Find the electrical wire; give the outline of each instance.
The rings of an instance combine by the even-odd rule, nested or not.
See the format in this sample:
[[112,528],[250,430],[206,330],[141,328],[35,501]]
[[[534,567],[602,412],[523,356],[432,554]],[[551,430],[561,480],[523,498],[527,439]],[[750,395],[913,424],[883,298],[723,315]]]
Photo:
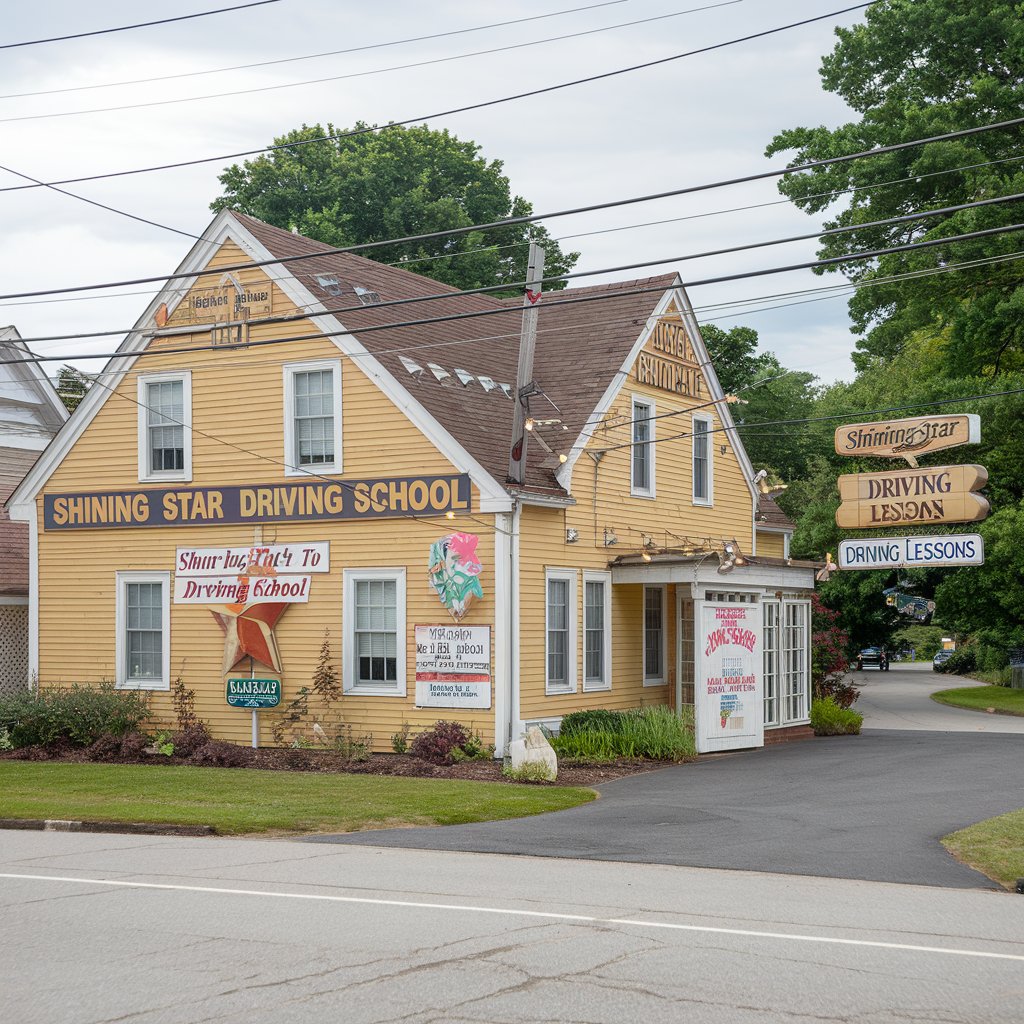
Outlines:
[[417,42],[426,41],[526,23],[626,3],[630,0],[605,0],[605,2],[479,26],[372,44],[287,58],[274,59],[233,66],[123,81],[1,95],[0,100],[31,97],[144,84],[210,75],[239,70],[247,70],[332,56],[337,56]]
[[200,18],[218,14],[280,2],[280,0],[251,0],[253,1],[234,6],[140,23],[83,32],[60,36],[4,44],[0,44],[0,50],[4,50],[115,33],[130,30],[161,25]]
[[[877,0],[868,0],[862,3],[705,47],[634,65],[501,97],[389,123],[383,126],[369,126],[356,130],[233,153],[126,170],[58,180],[46,183],[65,185],[219,162],[322,142],[338,140],[378,131],[382,131],[500,105],[626,74],[652,67],[659,66],[684,58],[769,36],[872,6]],[[4,187],[0,191],[15,191],[40,187],[32,184]]]
[[651,23],[741,2],[743,0],[722,0],[722,2],[691,9],[545,38],[392,66],[292,82],[208,94],[94,108],[7,117],[0,118],[0,123],[22,122],[159,107],[249,95],[384,74],[443,64],[485,55],[490,55],[579,38],[633,26]]
[[[575,272],[542,278],[544,284],[647,268],[668,263],[678,263],[820,238],[909,222],[1024,199],[1024,192],[942,208],[794,236],[663,258],[608,268]],[[527,286],[526,280],[470,289],[436,293],[408,298],[381,301],[368,306],[361,304],[324,309],[312,314],[306,311],[263,318],[249,325],[269,326],[308,319],[310,315],[334,315],[373,309],[383,309],[468,296],[483,295]],[[27,343],[78,340],[131,333],[132,328],[59,335],[37,336],[22,339]],[[876,250],[869,254],[854,254],[814,262],[816,266],[865,258],[905,250],[905,246],[892,249]],[[504,306],[492,310],[463,314],[467,316],[506,313],[510,307]],[[976,233],[940,240],[954,241],[977,237]],[[560,305],[559,300],[553,300],[546,305]],[[414,324],[430,322],[419,320]],[[996,232],[1002,229],[987,229]]]

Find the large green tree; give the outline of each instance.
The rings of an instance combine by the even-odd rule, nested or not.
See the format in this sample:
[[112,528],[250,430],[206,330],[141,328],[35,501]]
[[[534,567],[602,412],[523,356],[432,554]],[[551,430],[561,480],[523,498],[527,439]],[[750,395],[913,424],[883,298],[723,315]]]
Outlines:
[[[274,140],[277,149],[224,171],[219,178],[225,192],[210,205],[215,212],[228,207],[338,247],[470,226],[533,213],[531,204],[512,192],[501,161],[483,159],[476,144],[425,126],[393,127],[321,141],[308,141],[338,134],[333,124],[304,126]],[[540,224],[513,226],[437,239],[374,248],[362,254],[383,263],[408,263],[409,270],[461,288],[472,288],[525,280],[530,239],[545,245],[547,276],[569,272],[580,254],[563,252]]]
[[[779,133],[767,148],[767,155],[794,150],[792,165],[1020,117],[1024,105],[1024,3],[1007,0],[880,0],[867,9],[864,23],[836,30],[838,42],[819,69],[824,88],[841,96],[859,117],[836,129],[801,127]],[[946,360],[955,373],[992,374],[1024,366],[1024,261],[991,262],[1021,250],[1024,233],[1013,233],[887,256],[868,262],[841,262],[830,268],[865,284],[849,302],[854,331],[860,336],[855,361],[859,368],[896,354],[915,330],[946,331]],[[978,200],[1024,192],[1024,131],[1018,126],[789,175],[779,189],[810,215],[833,210],[826,227],[849,226]],[[835,257],[1024,221],[1024,203],[1016,201],[886,227],[870,228],[822,239],[820,257]],[[953,271],[893,281],[891,277],[974,262],[985,261]]]

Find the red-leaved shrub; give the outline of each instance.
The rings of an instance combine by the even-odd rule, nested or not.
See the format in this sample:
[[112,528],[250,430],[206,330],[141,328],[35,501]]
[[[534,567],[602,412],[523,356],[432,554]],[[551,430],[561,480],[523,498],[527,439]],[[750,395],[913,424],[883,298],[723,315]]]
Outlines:
[[471,739],[466,730],[460,723],[440,720],[431,728],[417,735],[410,745],[409,752],[414,756],[433,764],[443,765],[452,764],[452,751],[462,747]]

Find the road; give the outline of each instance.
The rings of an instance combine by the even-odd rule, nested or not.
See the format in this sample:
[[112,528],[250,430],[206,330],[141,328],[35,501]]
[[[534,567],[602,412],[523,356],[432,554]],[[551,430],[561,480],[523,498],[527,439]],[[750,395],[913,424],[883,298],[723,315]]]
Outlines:
[[1018,1024],[1024,973],[1024,925],[1019,898],[1010,894],[661,866],[314,845],[280,840],[179,839],[4,831],[0,836],[0,957],[4,1020],[16,1024],[277,1024],[338,1020],[350,1024],[442,1024],[558,1021],[567,1024],[679,1024],[789,1024],[802,1020],[892,1024],[955,1022]]

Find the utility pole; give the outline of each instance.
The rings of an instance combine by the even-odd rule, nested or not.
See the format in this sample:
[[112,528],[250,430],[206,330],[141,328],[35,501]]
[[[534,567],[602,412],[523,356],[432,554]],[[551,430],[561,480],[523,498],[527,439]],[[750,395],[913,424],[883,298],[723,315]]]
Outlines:
[[534,243],[530,243],[516,384],[514,416],[507,483],[522,485],[525,481],[527,442],[528,433],[526,429],[529,396],[533,393],[533,366],[538,317],[544,271],[545,250]]

